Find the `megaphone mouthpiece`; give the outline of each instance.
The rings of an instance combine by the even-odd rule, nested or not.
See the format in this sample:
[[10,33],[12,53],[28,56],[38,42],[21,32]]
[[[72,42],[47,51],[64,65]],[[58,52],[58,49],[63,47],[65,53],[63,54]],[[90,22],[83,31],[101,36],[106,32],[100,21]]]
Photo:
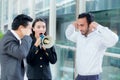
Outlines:
[[42,44],[45,48],[49,48],[53,46],[54,44],[54,40],[52,40],[52,37],[48,36],[44,36],[44,38],[42,40]]

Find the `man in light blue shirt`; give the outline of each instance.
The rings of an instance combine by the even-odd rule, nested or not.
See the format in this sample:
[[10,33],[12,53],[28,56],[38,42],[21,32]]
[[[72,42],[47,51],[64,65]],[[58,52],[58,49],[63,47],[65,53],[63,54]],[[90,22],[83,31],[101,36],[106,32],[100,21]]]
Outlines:
[[88,13],[83,13],[79,15],[78,18],[74,23],[70,24],[66,30],[66,35],[67,39],[72,41],[76,43],[76,62],[75,67],[76,65],[76,71],[77,75],[76,80],[100,80],[99,75],[102,71],[102,66],[103,56],[105,51],[108,47],[112,47],[113,46],[117,43],[118,39],[118,36],[116,34],[106,27],[103,26],[94,21],[94,18],[92,14]]

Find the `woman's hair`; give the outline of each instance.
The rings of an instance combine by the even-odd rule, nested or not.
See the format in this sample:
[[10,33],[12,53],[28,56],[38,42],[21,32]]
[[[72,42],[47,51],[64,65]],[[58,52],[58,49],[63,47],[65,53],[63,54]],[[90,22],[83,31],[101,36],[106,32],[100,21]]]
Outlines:
[[45,23],[45,20],[41,18],[36,18],[33,23],[32,25],[33,29],[34,27],[36,23],[36,22],[40,21]]
[[[39,21],[46,23],[44,19],[40,18],[36,18],[33,22],[32,27],[33,28],[34,28],[36,23]],[[34,37],[35,33],[32,28],[32,37],[33,35]],[[46,31],[45,34],[43,35],[46,35]]]

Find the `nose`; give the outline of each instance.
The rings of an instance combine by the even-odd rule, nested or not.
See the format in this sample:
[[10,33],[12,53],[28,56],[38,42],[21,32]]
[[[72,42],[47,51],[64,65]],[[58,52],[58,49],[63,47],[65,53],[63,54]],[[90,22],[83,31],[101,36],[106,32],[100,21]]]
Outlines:
[[82,29],[79,25],[78,29],[81,31]]
[[43,28],[39,28],[39,32],[44,32],[44,29]]

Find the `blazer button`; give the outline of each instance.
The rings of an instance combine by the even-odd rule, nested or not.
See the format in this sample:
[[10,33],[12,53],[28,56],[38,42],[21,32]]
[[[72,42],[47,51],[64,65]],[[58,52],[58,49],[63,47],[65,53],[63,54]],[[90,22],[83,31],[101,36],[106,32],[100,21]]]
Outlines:
[[41,68],[44,66],[40,65],[40,69]]
[[41,60],[44,58],[40,57],[40,61]]

